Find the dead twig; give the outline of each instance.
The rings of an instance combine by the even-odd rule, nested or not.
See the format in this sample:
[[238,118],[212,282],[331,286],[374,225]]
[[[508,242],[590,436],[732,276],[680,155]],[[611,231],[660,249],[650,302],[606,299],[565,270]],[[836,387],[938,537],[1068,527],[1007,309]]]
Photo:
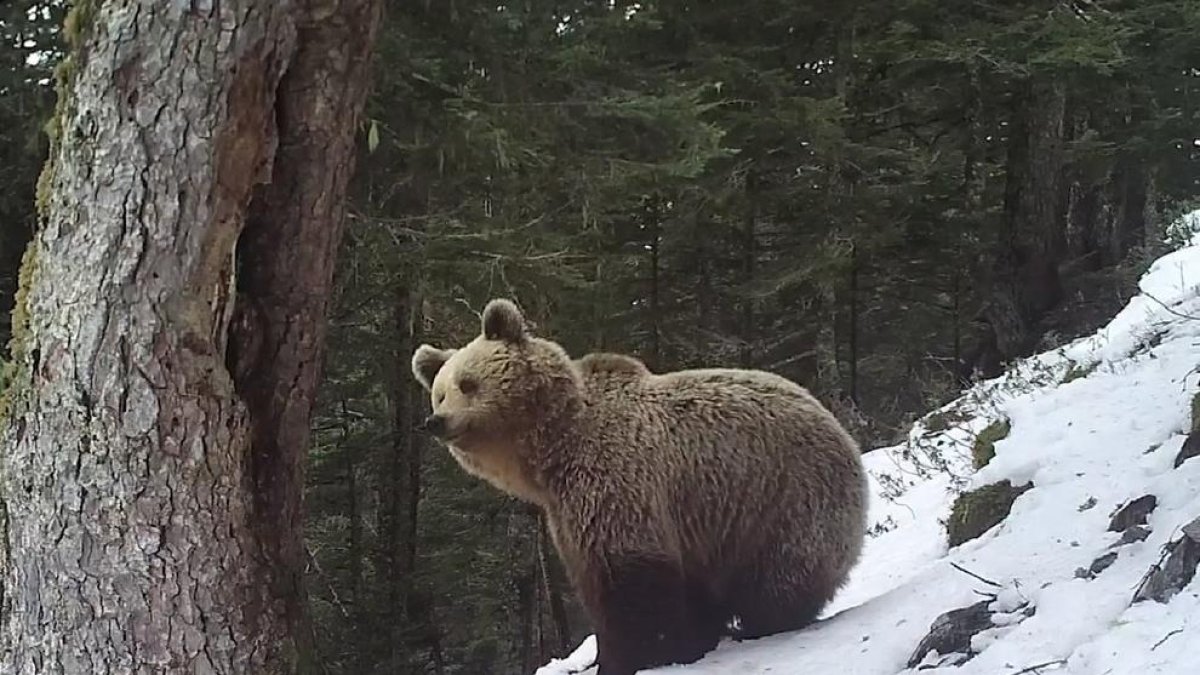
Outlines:
[[320,565],[314,553],[309,547],[305,546],[305,553],[312,568],[327,584],[333,603],[340,611],[343,617],[349,618],[350,614],[342,602],[334,586],[332,581],[326,574]]
[[1025,675],[1029,673],[1039,673],[1042,668],[1058,665],[1066,665],[1066,659],[1057,659],[1055,660],[1049,661],[1030,666],[1010,674],[1013,675]]
[[984,583],[997,588],[1003,588],[1002,584],[993,581],[968,570],[957,563],[951,562],[950,565],[959,571],[964,573]]
[[1152,651],[1156,649],[1164,643],[1170,638],[1175,635],[1179,634],[1183,632],[1183,628],[1179,628],[1169,632],[1159,640],[1152,646]]

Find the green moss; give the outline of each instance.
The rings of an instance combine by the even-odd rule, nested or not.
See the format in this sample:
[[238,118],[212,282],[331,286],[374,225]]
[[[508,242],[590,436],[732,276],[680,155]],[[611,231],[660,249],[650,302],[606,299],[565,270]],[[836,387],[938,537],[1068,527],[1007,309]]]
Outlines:
[[939,433],[945,431],[955,424],[958,424],[966,419],[962,413],[955,410],[949,410],[945,411],[939,411],[928,414],[924,419],[924,425],[927,432],[934,433]]
[[1194,433],[1200,432],[1200,390],[1193,397],[1191,401],[1191,432]]
[[35,195],[37,212],[43,218],[48,217],[55,173],[55,159],[63,137],[63,124],[70,114],[68,103],[70,96],[70,87],[75,75],[74,59],[69,53],[56,66],[55,71],[56,91],[57,97],[54,109],[43,127],[49,142],[49,152],[38,178]]
[[68,51],[55,67],[54,76],[57,97],[54,110],[43,127],[49,141],[49,155],[39,176],[36,188],[36,204],[38,212],[43,218],[48,216],[55,174],[55,158],[65,131],[65,121],[72,116],[71,89],[79,69],[79,64],[84,57],[86,41],[92,32],[96,16],[103,0],[75,0],[64,19],[63,32]]
[[938,432],[945,431],[949,426],[949,424],[945,414],[940,412],[930,413],[926,418],[925,423],[926,429],[931,432]]
[[90,35],[96,15],[101,5],[104,0],[74,0],[70,9],[67,13],[64,20],[63,33],[68,49],[78,49]]
[[1014,487],[1008,480],[979,488],[979,489],[961,494],[954,503],[947,527],[949,545],[953,547],[976,538],[1004,520],[1009,513],[1016,498],[1032,487],[1031,483],[1020,487]]
[[18,284],[14,297],[14,306],[12,311],[11,334],[9,349],[12,361],[4,363],[0,376],[0,422],[6,417],[14,397],[20,386],[26,357],[29,327],[29,315],[28,296],[37,268],[37,244],[36,240],[29,244],[23,255],[18,278]]
[[[72,90],[81,65],[86,59],[86,43],[92,34],[98,12],[104,0],[74,0],[64,20],[63,34],[67,47],[67,52],[55,68],[54,75],[57,98],[54,111],[44,127],[50,146],[48,155],[38,179],[35,196],[37,211],[42,219],[49,218],[56,173],[56,159],[65,134],[66,123],[73,115]],[[33,283],[37,268],[37,244],[36,239],[28,247],[23,255],[12,314],[12,335],[9,346],[12,361],[4,364],[0,376],[0,422],[6,417],[14,400],[24,388],[29,317],[28,294]]]
[[[37,213],[43,218],[48,217],[55,171],[54,169],[53,154],[44,162],[36,184],[35,203]],[[51,154],[56,144],[52,139],[51,144]]]
[[1081,365],[1073,362],[1071,366],[1061,379],[1061,384],[1065,384],[1088,376],[1097,368],[1098,364],[1094,363],[1086,365]]
[[976,469],[980,469],[987,465],[995,455],[995,443],[1007,437],[1011,430],[1011,425],[1008,419],[1003,419],[991,423],[976,436],[972,449],[973,464]]

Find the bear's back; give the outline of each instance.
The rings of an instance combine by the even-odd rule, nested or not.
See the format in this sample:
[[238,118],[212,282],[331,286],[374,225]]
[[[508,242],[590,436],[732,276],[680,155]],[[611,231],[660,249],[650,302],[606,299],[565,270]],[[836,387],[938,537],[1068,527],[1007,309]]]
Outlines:
[[[772,529],[796,527],[787,523],[803,518],[812,533],[823,535],[826,527],[851,531],[865,506],[862,491],[865,481],[856,444],[829,413],[805,388],[780,376],[761,371],[713,368],[653,374],[635,359],[603,357],[583,368],[592,413],[589,425],[594,445],[586,454],[591,460],[590,476],[622,476],[624,481],[578,487],[583,495],[631,486],[638,492],[625,501],[636,502],[653,497],[683,537],[699,547],[691,551],[707,564],[742,547],[756,548]],[[757,523],[768,530],[746,529],[744,523]]]
[[641,378],[651,375],[651,371],[647,368],[643,362],[633,357],[621,354],[605,352],[595,352],[586,355],[575,361],[576,366],[585,378]]
[[709,472],[720,473],[723,485],[740,486],[744,481],[757,483],[764,473],[807,471],[812,461],[831,456],[840,461],[858,458],[859,448],[825,407],[802,386],[780,376],[762,371],[731,369],[693,369],[654,375],[638,360],[613,354],[591,359],[580,365],[591,413],[589,422],[598,455],[628,470],[672,480],[711,480]]

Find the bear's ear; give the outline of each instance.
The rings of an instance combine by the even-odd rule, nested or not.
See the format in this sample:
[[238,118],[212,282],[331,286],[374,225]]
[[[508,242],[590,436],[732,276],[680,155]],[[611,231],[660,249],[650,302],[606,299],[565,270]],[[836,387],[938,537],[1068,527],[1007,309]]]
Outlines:
[[508,342],[520,342],[526,337],[525,322],[523,315],[514,303],[505,299],[492,299],[482,312],[482,327],[484,337],[489,340],[500,340]]
[[437,374],[449,358],[457,351],[453,349],[446,350],[438,349],[427,344],[422,344],[414,353],[412,360],[412,371],[416,379],[426,390],[430,390]]

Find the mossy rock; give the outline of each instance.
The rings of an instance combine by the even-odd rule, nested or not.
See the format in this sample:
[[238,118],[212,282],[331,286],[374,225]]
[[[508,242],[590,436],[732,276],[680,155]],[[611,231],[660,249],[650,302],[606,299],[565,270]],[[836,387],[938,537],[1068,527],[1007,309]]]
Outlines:
[[949,426],[945,413],[936,412],[928,415],[925,420],[925,426],[928,432],[938,432],[945,431]]
[[976,437],[972,449],[973,464],[976,470],[980,469],[987,465],[995,456],[995,443],[1007,437],[1011,431],[1011,422],[1007,419],[1002,419],[993,422],[983,429]]
[[1066,384],[1086,377],[1096,370],[1098,363],[1083,365],[1072,362],[1072,364],[1061,380],[1061,384]]
[[964,414],[956,410],[948,410],[946,411],[935,411],[925,416],[924,423],[925,430],[930,433],[938,433],[948,430],[951,426],[963,422],[966,418]]
[[950,546],[954,547],[978,537],[1005,519],[1017,497],[1033,487],[1031,483],[1015,488],[1007,479],[960,495],[955,502],[947,526],[947,532]]
[[1193,397],[1191,401],[1191,433],[1194,434],[1200,432],[1200,390]]

